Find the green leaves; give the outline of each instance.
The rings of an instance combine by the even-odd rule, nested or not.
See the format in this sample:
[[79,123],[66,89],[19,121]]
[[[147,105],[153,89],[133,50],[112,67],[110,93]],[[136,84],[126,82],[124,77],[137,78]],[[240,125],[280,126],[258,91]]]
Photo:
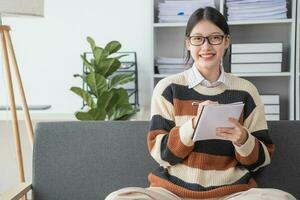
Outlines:
[[96,47],[95,42],[92,38],[88,36],[87,39],[88,44],[89,43],[92,50],[93,51],[95,47]]
[[111,54],[116,52],[121,48],[121,44],[117,41],[113,41],[109,42],[105,47],[105,50]]
[[118,59],[112,58],[111,57],[112,62],[111,65],[108,65],[107,68],[105,75],[105,77],[109,77],[111,75],[120,68],[121,64],[121,63]]
[[131,105],[127,104],[125,104],[121,105],[123,104],[119,105],[109,117],[110,120],[121,119],[119,118],[127,119],[123,117],[127,116],[128,117],[133,114],[137,112],[136,111]]
[[92,72],[86,76],[86,82],[89,87],[93,93],[96,97],[99,97],[103,92],[108,90],[108,86],[107,81],[104,77],[99,74]]
[[84,81],[86,81],[86,76],[78,74],[74,74],[73,76],[75,77],[79,77]]
[[82,60],[83,60],[84,64],[90,71],[94,71],[94,67],[92,63],[93,63],[91,60],[91,63],[88,61],[84,55],[80,55]]
[[94,108],[96,109],[91,109],[87,112],[76,112],[75,115],[77,119],[82,120],[104,120],[106,116],[106,111],[104,109],[100,108]]
[[98,107],[102,107],[102,108],[106,109],[109,103],[113,96],[113,93],[111,92],[103,92],[101,96],[98,98],[97,105]]
[[108,87],[113,88],[119,85],[125,84],[134,80],[134,79],[133,75],[128,73],[123,73],[125,74],[120,74],[116,75],[112,78],[110,82],[110,86]]
[[96,65],[98,65],[100,62],[102,57],[104,57],[103,53],[103,49],[99,47],[95,47],[93,51],[93,53]]
[[109,120],[113,120],[116,119],[121,118],[126,115],[132,114],[134,109],[133,108],[129,103],[129,98],[127,92],[124,88],[120,88],[116,89],[115,88],[110,91],[113,93],[113,96],[110,101],[106,109],[108,117]]
[[75,113],[76,118],[80,120],[122,120],[126,119],[139,110],[135,108],[129,103],[129,98],[127,92],[124,88],[115,88],[134,80],[133,74],[125,73],[119,73],[115,75],[113,74],[120,68],[121,64],[119,59],[127,55],[110,56],[120,50],[121,44],[117,41],[111,41],[103,48],[96,46],[95,42],[91,37],[87,37],[87,41],[90,45],[93,58],[88,60],[85,54],[81,55],[84,64],[87,68],[87,71],[82,74],[74,74],[74,77],[78,77],[82,79],[82,81],[86,83],[88,89],[84,89],[77,87],[71,87],[71,91],[80,96],[89,108],[86,112],[80,111]]
[[96,107],[96,105],[93,100],[92,96],[86,91],[85,92],[82,88],[76,87],[72,87],[71,90],[72,91],[79,96],[86,102],[89,107],[94,108]]
[[113,60],[115,59],[113,59],[109,58],[111,59],[107,59],[103,60],[98,66],[97,65],[96,72],[100,74],[106,78],[107,78],[106,74],[111,66],[113,65],[115,61]]

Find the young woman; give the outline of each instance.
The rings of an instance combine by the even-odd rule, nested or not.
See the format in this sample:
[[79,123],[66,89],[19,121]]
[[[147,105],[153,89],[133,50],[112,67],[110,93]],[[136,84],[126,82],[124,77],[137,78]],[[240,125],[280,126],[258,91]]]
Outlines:
[[[140,188],[134,187],[121,189],[108,195],[107,200],[141,199],[162,200],[211,199],[250,200],[273,200],[296,199],[291,195],[278,189],[258,189],[255,181],[251,175],[251,173],[269,164],[274,147],[269,135],[264,113],[264,108],[257,90],[249,81],[231,75],[224,72],[221,61],[230,43],[229,28],[223,15],[213,8],[207,7],[196,10],[189,19],[186,30],[187,62],[191,56],[194,62],[192,67],[182,73],[170,76],[160,81],[155,87],[152,98],[151,113],[151,125],[147,141],[150,154],[161,165],[158,169],[149,174],[148,179],[150,183],[150,188]],[[230,103],[244,101],[245,106],[240,120],[228,119],[232,124],[234,128],[218,128],[215,133],[224,140],[208,140],[193,142],[192,135],[202,106],[214,103]],[[191,105],[195,101],[199,102],[198,108]]]

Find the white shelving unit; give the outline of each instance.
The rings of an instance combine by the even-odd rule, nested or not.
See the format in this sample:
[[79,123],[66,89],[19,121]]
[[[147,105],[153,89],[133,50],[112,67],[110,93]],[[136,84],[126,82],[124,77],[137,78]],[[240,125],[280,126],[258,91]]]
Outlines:
[[296,42],[296,53],[295,66],[296,66],[295,70],[296,78],[295,85],[296,101],[295,99],[296,107],[296,120],[300,120],[300,80],[299,82],[300,78],[300,18],[300,2],[297,2],[297,17]]
[[[296,77],[295,72],[296,49],[295,44],[296,39],[296,0],[288,0],[288,19],[276,20],[259,20],[239,21],[229,22],[232,43],[283,42],[283,51],[282,72],[278,73],[240,73],[235,75],[242,77],[249,80],[255,84],[261,94],[280,94],[280,119],[285,120],[289,119],[292,120],[295,118],[295,81],[297,81],[297,101],[298,119],[300,110],[299,106],[300,102],[299,77],[300,79],[299,54],[297,58],[298,65]],[[155,74],[154,67],[154,60],[156,56],[169,57],[184,57],[184,40],[186,23],[158,23],[157,17],[158,15],[158,3],[164,0],[152,0],[153,2],[153,54],[152,58],[153,62],[152,79],[152,89],[158,81],[169,75],[161,74]],[[215,0],[215,4],[217,9],[224,14],[225,0]],[[224,69],[229,64],[224,58]],[[299,48],[299,38],[298,40],[298,50]]]

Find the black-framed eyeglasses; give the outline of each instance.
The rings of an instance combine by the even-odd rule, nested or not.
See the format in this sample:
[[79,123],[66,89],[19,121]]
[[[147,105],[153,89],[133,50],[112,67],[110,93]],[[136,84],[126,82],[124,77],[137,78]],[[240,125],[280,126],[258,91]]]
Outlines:
[[218,45],[222,43],[224,38],[227,35],[211,35],[206,37],[202,36],[189,36],[189,40],[191,45],[196,46],[200,46],[204,44],[205,40],[207,40],[210,45]]

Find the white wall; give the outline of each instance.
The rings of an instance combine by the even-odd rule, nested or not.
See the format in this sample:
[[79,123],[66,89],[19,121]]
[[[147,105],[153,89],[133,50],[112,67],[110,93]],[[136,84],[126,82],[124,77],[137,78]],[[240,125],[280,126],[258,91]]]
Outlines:
[[[117,40],[121,42],[123,51],[136,51],[137,55],[139,71],[139,79],[140,105],[150,105],[149,93],[151,90],[149,73],[152,68],[150,59],[151,47],[151,0],[129,0],[125,1],[119,0],[78,0],[74,1],[70,0],[46,0],[45,5],[45,18],[4,18],[2,23],[10,25],[12,29],[11,33],[28,101],[28,104],[48,104],[52,105],[51,112],[66,113],[72,113],[78,109],[82,103],[81,99],[70,91],[69,88],[76,85],[81,86],[80,80],[73,77],[74,73],[81,73],[82,67],[82,62],[80,58],[80,54],[85,51],[90,51],[89,46],[86,40],[86,36],[92,36],[99,46],[103,46],[108,42],[112,40]],[[3,91],[3,79],[1,78],[0,84],[1,90],[0,106],[5,102]]]
[[[19,180],[17,163],[15,147],[15,143],[13,139],[13,135],[11,126],[9,122],[0,122],[0,131],[1,129],[0,136],[0,193],[6,191],[10,188],[19,183]],[[23,159],[25,179],[26,181],[31,182],[32,170],[32,151],[28,139],[24,121],[19,123],[20,133],[20,138],[21,142]],[[35,122],[34,125],[35,127]]]
[[[123,46],[121,50],[126,51],[136,51],[138,56],[140,101],[141,105],[149,105],[151,87],[150,82],[151,58],[151,15],[151,9],[152,5],[150,0],[129,0],[125,1],[121,0],[63,0],[46,0],[45,5],[45,18],[3,18],[3,23],[10,25],[12,29],[11,33],[26,93],[27,99],[29,104],[49,104],[53,106],[51,112],[64,113],[72,113],[79,109],[82,104],[81,99],[72,93],[69,88],[76,85],[81,86],[79,79],[74,79],[73,74],[82,72],[82,62],[80,58],[80,54],[85,51],[89,51],[89,46],[86,40],[86,36],[92,36],[98,45],[102,46],[112,40],[117,40],[121,42]],[[0,139],[1,143],[0,150],[0,193],[6,190],[10,187],[18,182],[17,170],[14,147],[14,142],[11,136],[10,124],[0,120]],[[22,135],[22,139],[26,141],[23,146],[25,154],[24,158],[27,180],[30,179],[31,171],[31,161],[30,150],[28,145],[26,131],[21,131]],[[6,102],[5,96],[3,76],[3,69],[1,69],[0,84],[0,106]],[[3,64],[3,59],[1,59],[0,64]],[[5,115],[2,111],[0,115]],[[23,124],[20,129],[24,129]]]

